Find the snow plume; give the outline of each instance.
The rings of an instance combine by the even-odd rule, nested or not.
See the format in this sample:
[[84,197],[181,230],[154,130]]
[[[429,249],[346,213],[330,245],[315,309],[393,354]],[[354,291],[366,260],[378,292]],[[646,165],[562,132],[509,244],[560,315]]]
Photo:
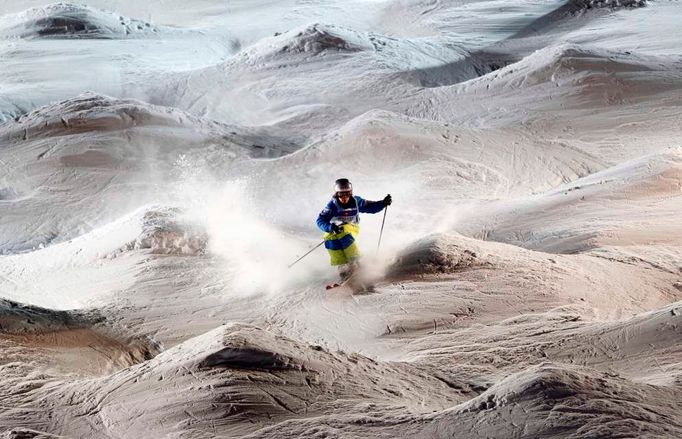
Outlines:
[[302,255],[310,244],[288,235],[273,223],[262,219],[256,197],[251,196],[249,179],[245,178],[223,181],[203,175],[199,168],[193,166],[185,156],[181,156],[176,165],[181,175],[181,180],[176,188],[180,203],[186,212],[188,221],[204,227],[208,237],[207,252],[215,257],[224,265],[225,280],[233,292],[240,295],[261,294],[278,294],[297,284],[309,282],[310,266],[302,263],[291,269],[287,267],[298,255]]
[[460,230],[470,218],[475,217],[477,212],[479,212],[482,208],[481,202],[476,201],[463,201],[449,209],[445,210],[441,215],[437,217],[431,233],[446,233]]

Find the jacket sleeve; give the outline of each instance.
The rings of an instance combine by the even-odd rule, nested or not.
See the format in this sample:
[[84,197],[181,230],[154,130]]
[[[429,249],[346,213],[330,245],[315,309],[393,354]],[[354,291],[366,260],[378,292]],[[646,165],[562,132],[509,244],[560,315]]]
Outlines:
[[317,225],[319,229],[323,231],[328,233],[332,231],[332,226],[331,222],[330,222],[334,215],[334,210],[333,212],[334,207],[331,201],[325,207],[319,214],[317,218]]
[[383,200],[377,201],[372,201],[366,200],[358,196],[355,196],[357,203],[359,212],[364,213],[370,213],[372,214],[380,212],[384,209],[384,205]]

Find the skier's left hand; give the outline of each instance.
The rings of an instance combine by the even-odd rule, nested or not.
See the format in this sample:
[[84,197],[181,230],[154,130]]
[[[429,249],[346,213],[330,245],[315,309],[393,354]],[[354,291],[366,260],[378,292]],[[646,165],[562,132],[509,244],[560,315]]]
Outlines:
[[392,198],[390,194],[387,194],[385,198],[383,200],[384,206],[388,206],[392,204]]

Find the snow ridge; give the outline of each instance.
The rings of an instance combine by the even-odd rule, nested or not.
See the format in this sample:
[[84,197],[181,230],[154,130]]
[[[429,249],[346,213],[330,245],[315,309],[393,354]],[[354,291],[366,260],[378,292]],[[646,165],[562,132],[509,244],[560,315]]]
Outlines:
[[353,30],[338,26],[314,23],[293,29],[281,34],[277,33],[272,37],[266,38],[249,47],[238,55],[241,59],[246,58],[254,61],[258,60],[262,61],[278,57],[294,54],[318,55],[329,52],[344,53],[350,53],[374,49],[367,35]]
[[[641,56],[628,51],[623,52],[583,46],[577,44],[564,43],[540,49],[517,62],[483,76],[457,86],[462,90],[470,90],[482,88],[495,90],[504,89],[514,89],[552,83],[556,86],[568,84],[578,85],[583,84],[593,86],[598,85],[599,81],[585,81],[586,76],[609,78],[614,75],[651,71],[671,62],[651,56]],[[617,92],[619,88],[615,87],[613,91]]]
[[67,3],[56,3],[41,7],[32,8],[20,13],[6,16],[0,18],[0,36],[7,38],[11,37],[26,38],[71,38],[104,39],[139,37],[154,35],[160,32],[161,28],[145,21],[130,18],[110,12],[86,6]]

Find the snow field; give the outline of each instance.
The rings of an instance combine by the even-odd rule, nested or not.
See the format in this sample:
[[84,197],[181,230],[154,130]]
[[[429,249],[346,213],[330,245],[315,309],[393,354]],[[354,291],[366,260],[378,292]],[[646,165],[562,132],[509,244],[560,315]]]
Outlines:
[[[5,70],[0,87],[0,386],[5,396],[0,413],[0,435],[92,437],[489,437],[680,436],[680,305],[682,298],[682,235],[679,223],[682,180],[679,143],[679,2],[489,1],[220,2],[196,0],[189,7],[174,0],[162,4],[104,0],[75,5],[9,1],[0,6],[0,54]],[[323,239],[313,223],[338,177],[350,177],[358,194],[374,201],[392,193],[380,253],[375,253],[383,214],[362,216],[360,244],[376,282],[374,293],[352,296],[322,287],[336,277],[321,248],[290,269],[286,266]]]

